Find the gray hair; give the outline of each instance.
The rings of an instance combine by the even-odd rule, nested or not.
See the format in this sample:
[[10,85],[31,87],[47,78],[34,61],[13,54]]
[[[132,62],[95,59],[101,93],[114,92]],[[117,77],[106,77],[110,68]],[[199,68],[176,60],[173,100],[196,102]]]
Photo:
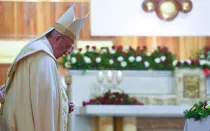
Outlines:
[[55,30],[53,30],[46,35],[48,37],[52,37],[56,35],[63,35],[61,33],[54,29]]

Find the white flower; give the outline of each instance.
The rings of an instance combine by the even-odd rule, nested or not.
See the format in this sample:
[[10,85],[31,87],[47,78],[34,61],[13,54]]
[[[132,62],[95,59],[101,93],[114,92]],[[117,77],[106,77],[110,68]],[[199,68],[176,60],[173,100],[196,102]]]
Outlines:
[[161,56],[160,60],[161,58],[161,62],[162,60],[163,62],[167,59],[166,58],[165,56]]
[[109,65],[110,63],[112,65],[114,62],[111,58],[109,61]]
[[124,60],[122,56],[120,56],[116,59],[120,62]]
[[200,65],[203,66],[203,65],[208,63],[208,61],[204,60],[200,60]]
[[100,63],[101,62],[101,58],[99,57],[96,58],[96,63]]
[[86,64],[91,63],[91,59],[89,57],[85,56],[84,59],[85,63],[88,63]]
[[66,64],[64,65],[66,68],[70,68],[71,66],[70,62],[68,61],[64,63]]
[[74,51],[71,53],[76,54],[80,51],[76,50],[72,50]]
[[145,60],[144,65],[147,69],[148,68],[150,64],[148,63],[150,62],[146,61]]
[[180,60],[180,63],[183,64],[184,62],[184,60]]
[[126,67],[127,66],[127,62],[126,61],[122,61],[121,64],[122,67]]
[[155,45],[152,46],[153,50],[157,50],[157,46]]
[[107,49],[103,49],[102,48],[101,53],[106,53],[107,51]]
[[110,52],[111,54],[115,54],[117,52],[115,50],[111,50]]
[[129,46],[125,46],[124,45],[123,50],[127,51],[131,48]]
[[142,61],[142,57],[141,56],[137,56],[136,58],[136,62],[141,62]]
[[174,60],[172,64],[174,65],[172,66],[176,66],[178,62],[178,60]]
[[131,56],[128,58],[129,62],[133,62],[135,59],[135,57],[133,56]]
[[147,56],[151,56],[151,52],[147,52]]
[[160,58],[155,58],[155,60],[153,60],[157,63],[160,63]]
[[77,62],[77,59],[74,57],[71,58],[71,63],[74,64]]
[[186,62],[190,65],[191,64],[191,60],[187,59]]
[[200,55],[201,60],[202,59],[205,58],[204,54]]
[[91,47],[90,49],[89,47],[88,52],[93,52],[94,51]]

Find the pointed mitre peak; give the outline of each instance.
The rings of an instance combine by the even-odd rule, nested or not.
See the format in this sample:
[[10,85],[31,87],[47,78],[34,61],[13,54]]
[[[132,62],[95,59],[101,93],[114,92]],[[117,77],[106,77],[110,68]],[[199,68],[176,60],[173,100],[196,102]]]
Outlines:
[[54,28],[61,33],[69,37],[74,41],[76,40],[79,35],[80,32],[86,19],[88,15],[88,13],[85,17],[78,19],[75,20],[75,15],[74,10],[75,2],[59,19],[53,26],[53,28]]

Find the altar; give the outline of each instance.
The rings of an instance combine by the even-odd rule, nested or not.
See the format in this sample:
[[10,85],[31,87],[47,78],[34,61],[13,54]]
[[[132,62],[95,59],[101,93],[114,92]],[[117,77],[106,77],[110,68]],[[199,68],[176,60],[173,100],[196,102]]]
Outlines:
[[[146,121],[150,120],[150,124],[154,119],[159,120],[165,120],[170,118],[179,119],[181,120],[183,117],[183,110],[187,109],[190,107],[188,106],[155,106],[151,105],[147,106],[120,106],[116,105],[110,106],[109,105],[105,106],[96,105],[96,106],[92,105],[94,106],[81,107],[77,107],[75,111],[72,115],[75,115],[75,119],[72,123],[73,128],[72,126],[71,128],[72,130],[83,131],[83,130],[90,131],[135,131],[140,130],[137,128],[143,128],[141,129],[147,128],[145,124],[146,124]],[[137,122],[137,117],[139,117],[140,122]],[[142,117],[144,121],[141,120]],[[137,125],[140,124],[142,125]],[[104,128],[106,129],[101,129]]]
[[[98,73],[101,72],[104,74],[104,79],[103,86],[108,88],[112,88],[107,81],[107,77],[109,70],[97,71],[83,71],[79,70],[75,71],[74,70],[67,73],[65,80],[68,85],[67,92],[70,100],[75,104],[75,108],[74,112],[69,115],[69,131],[112,131],[150,131],[157,130],[172,131],[169,129],[176,129],[176,131],[182,131],[184,128],[185,119],[183,113],[186,110],[191,108],[191,105],[176,104],[176,91],[174,86],[175,78],[172,72],[168,71],[122,71],[124,78],[120,88],[131,96],[133,96],[142,101],[146,105],[89,105],[83,106],[83,102],[87,101],[96,96],[99,89],[99,84],[97,77]],[[113,77],[112,86],[117,86],[116,79],[116,75],[118,71],[114,70],[110,72],[112,72]]]

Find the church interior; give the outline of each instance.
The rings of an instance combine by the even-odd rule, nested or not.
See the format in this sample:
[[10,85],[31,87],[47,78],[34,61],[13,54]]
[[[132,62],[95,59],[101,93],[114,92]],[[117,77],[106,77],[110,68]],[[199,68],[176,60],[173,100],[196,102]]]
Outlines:
[[[68,131],[183,131],[186,125],[186,121],[191,118],[199,119],[210,115],[210,106],[208,102],[210,98],[210,30],[209,26],[210,20],[208,13],[210,2],[209,0],[0,0],[0,85],[5,83],[8,69],[22,48],[32,39],[44,32],[57,21],[60,16],[75,2],[74,12],[77,19],[84,17],[88,14],[87,18],[77,40],[71,55],[64,55],[58,59],[59,65],[58,69],[67,93],[69,100],[75,104],[75,108],[73,112],[69,114],[68,127]],[[198,109],[201,104],[203,113],[199,114]]]

